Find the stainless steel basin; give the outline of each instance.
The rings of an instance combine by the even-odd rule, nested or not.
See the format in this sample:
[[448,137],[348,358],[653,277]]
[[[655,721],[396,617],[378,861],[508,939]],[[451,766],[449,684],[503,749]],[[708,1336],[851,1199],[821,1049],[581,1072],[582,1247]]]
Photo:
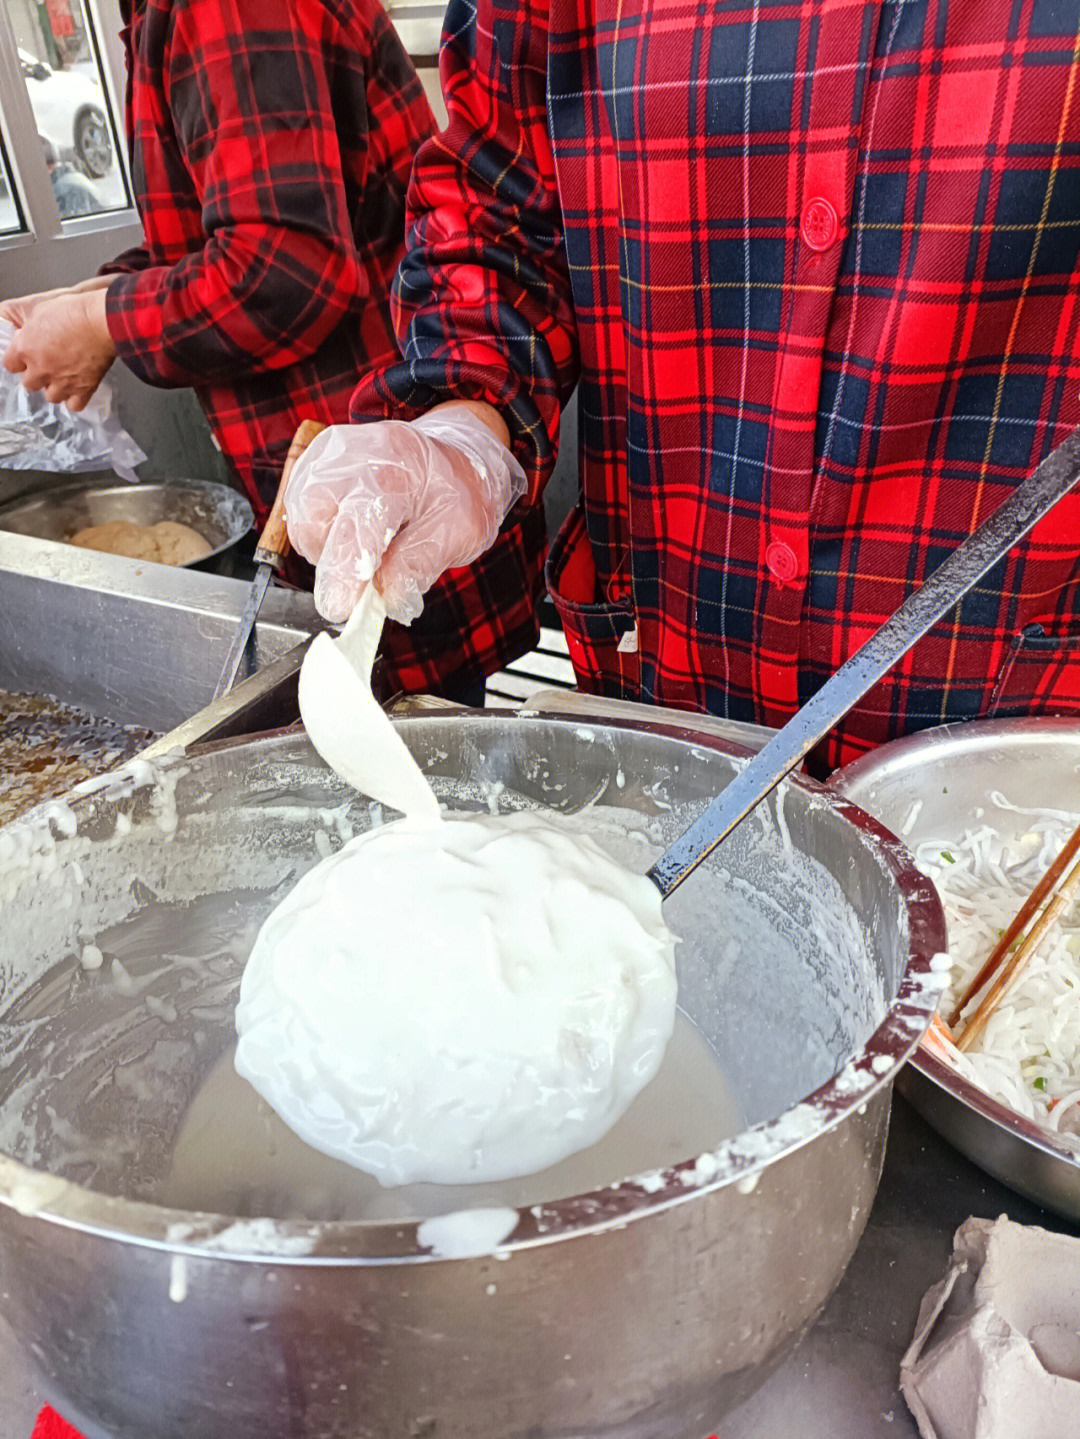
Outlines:
[[[249,592],[241,581],[94,553],[47,540],[0,532],[0,689],[45,694],[99,716],[159,732],[171,731],[209,704],[235,624]],[[323,626],[310,595],[274,587],[267,595],[240,678],[268,669]]]
[[[613,1434],[629,1439],[700,1439],[791,1350],[835,1288],[858,1242],[879,1180],[893,1077],[929,1022],[939,985],[933,955],[945,946],[941,906],[900,845],[868,816],[804,778],[791,779],[671,900],[669,918],[680,935],[680,1004],[719,1053],[748,1121],[745,1131],[666,1170],[524,1209],[503,1249],[478,1259],[438,1260],[419,1240],[417,1225],[195,1213],[161,1207],[153,1197],[188,1102],[231,1038],[233,1000],[253,932],[281,889],[343,836],[372,822],[371,807],[324,771],[302,736],[225,744],[195,757],[147,767],[0,833],[0,1273],[6,1316],[52,1401],[92,1439],[572,1439]],[[571,812],[599,803],[663,844],[729,780],[747,753],[720,739],[638,722],[435,712],[399,722],[403,735],[450,804],[478,808],[502,785],[501,803],[546,803]],[[76,957],[90,940],[125,958],[125,985],[105,967],[85,974]]]
[[[928,838],[949,840],[981,822],[992,823],[1004,838],[1015,839],[1028,829],[1028,815],[992,808],[989,795],[1000,790],[1012,804],[1080,813],[1080,726],[1075,719],[1037,716],[941,726],[907,736],[859,758],[833,776],[829,785],[864,807],[906,838],[912,849]],[[904,1094],[940,1133],[977,1164],[1016,1191],[1075,1222],[1080,1221],[1080,1151],[1073,1136],[1055,1132],[991,1097],[934,1050],[921,1045],[900,1080]]]

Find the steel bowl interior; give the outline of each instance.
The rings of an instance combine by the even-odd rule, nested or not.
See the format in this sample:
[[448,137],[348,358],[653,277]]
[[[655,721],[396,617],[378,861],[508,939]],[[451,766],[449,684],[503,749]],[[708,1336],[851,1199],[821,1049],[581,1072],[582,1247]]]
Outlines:
[[[834,776],[830,784],[898,834],[912,847],[927,839],[950,840],[977,822],[991,822],[1008,839],[1025,832],[1025,816],[992,806],[991,794],[996,791],[1021,808],[1048,808],[1080,814],[1080,723],[1069,719],[1022,718],[944,726],[908,736],[860,758]],[[901,1086],[930,1123],[972,1160],[1017,1191],[1069,1218],[1080,1219],[1080,1145],[1073,1136],[1059,1135],[992,1098],[935,1053],[922,1045],[912,1057],[912,1073],[901,1076]]]
[[[237,984],[256,929],[280,892],[324,853],[382,817],[327,773],[301,735],[223,745],[160,764],[138,763],[0,833],[0,1268],[7,1318],[47,1392],[91,1439],[183,1433],[191,1439],[407,1439],[498,1434],[504,1439],[679,1439],[708,1432],[790,1351],[834,1290],[859,1240],[880,1176],[893,1078],[929,1023],[939,988],[943,924],[939,901],[899,843],[857,807],[803,778],[789,780],[667,903],[679,947],[680,1005],[716,1052],[744,1115],[740,1132],[644,1172],[615,1172],[601,1186],[518,1206],[498,1253],[442,1259],[413,1217],[282,1211],[265,1193],[226,1208],[165,1202],[173,1160],[209,1075],[228,1056]],[[455,809],[546,805],[571,815],[644,869],[746,761],[748,752],[723,740],[639,722],[436,712],[397,722],[440,795]],[[80,965],[89,943],[106,956],[99,969]]]
[[[160,768],[136,761],[123,775],[7,831],[0,927],[0,1045],[12,1055],[0,1096],[0,1142],[7,1154],[139,1209],[124,1215],[114,1202],[99,1207],[110,1223],[161,1239],[178,1215],[152,1204],[172,1136],[199,1083],[231,1037],[235,992],[254,933],[286,884],[380,814],[321,767],[303,736],[238,743]],[[716,1182],[735,1180],[834,1124],[892,1077],[928,1023],[940,981],[932,963],[942,935],[936,895],[892,837],[852,806],[802,777],[790,780],[666,904],[669,921],[679,936],[680,1005],[720,1057],[736,1092],[747,1129],[717,1147]],[[402,731],[446,801],[459,809],[539,804],[566,812],[616,813],[637,823],[642,869],[743,762],[737,746],[654,727],[483,715],[429,715],[400,721]],[[314,1226],[311,1233],[336,1252],[415,1254],[415,1233],[333,1221]],[[561,1197],[546,1233],[591,1223],[603,1209],[593,1194]],[[160,1041],[168,1060],[117,1094],[116,1073]],[[122,961],[121,983],[77,963],[87,942]],[[651,1207],[667,1190],[624,1184],[615,1203],[620,1212]],[[222,1214],[208,1233],[238,1217]]]
[[51,487],[29,499],[17,500],[0,510],[0,529],[63,543],[82,528],[117,520],[149,525],[165,520],[186,524],[202,535],[211,546],[211,552],[191,564],[200,567],[238,542],[253,526],[253,512],[247,497],[227,486],[209,481],[178,480],[161,483],[120,484],[113,479],[97,479]]

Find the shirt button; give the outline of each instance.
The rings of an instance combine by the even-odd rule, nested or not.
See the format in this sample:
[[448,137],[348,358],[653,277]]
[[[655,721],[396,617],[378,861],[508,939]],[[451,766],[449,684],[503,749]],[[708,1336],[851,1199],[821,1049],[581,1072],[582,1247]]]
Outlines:
[[809,201],[804,211],[801,228],[802,239],[809,248],[815,251],[824,251],[834,243],[839,233],[839,221],[836,210],[827,199],[817,197]]
[[780,541],[773,541],[767,547],[765,553],[766,564],[775,579],[782,583],[789,582],[795,578],[798,572],[798,562],[795,553],[787,543]]

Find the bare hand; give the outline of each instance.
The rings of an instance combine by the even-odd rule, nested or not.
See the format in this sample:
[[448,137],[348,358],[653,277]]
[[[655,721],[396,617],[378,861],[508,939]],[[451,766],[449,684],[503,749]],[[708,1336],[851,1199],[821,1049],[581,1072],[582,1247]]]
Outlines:
[[17,328],[23,325],[34,309],[43,302],[61,295],[71,293],[70,287],[58,287],[51,290],[33,293],[25,296],[0,301],[0,320],[7,320]]
[[[15,321],[18,327],[2,362],[7,371],[20,374],[26,390],[44,390],[47,401],[66,404],[73,411],[83,410],[115,358],[115,346],[107,326],[104,288],[86,292],[62,291],[56,294],[30,297],[33,301]],[[26,301],[8,301],[6,305],[25,305]]]
[[0,320],[7,320],[17,328],[22,325],[32,310],[42,302],[59,296],[107,288],[114,276],[110,274],[91,276],[70,286],[57,287],[43,292],[36,292],[23,296],[0,301]]

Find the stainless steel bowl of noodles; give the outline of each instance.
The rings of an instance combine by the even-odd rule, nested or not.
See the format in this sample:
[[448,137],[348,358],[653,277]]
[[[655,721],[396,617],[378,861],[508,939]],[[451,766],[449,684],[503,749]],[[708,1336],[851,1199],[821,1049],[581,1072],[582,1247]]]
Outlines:
[[[948,999],[961,992],[1080,818],[1080,723],[1073,719],[1023,718],[973,722],[930,729],[883,746],[836,773],[830,784],[896,832],[940,888],[948,919],[953,966]],[[1015,1190],[1069,1218],[1080,1221],[1080,930],[1074,913],[1048,938],[968,1054],[961,1054],[936,1027],[920,1045],[899,1083],[904,1093],[936,1129],[972,1160]]]

